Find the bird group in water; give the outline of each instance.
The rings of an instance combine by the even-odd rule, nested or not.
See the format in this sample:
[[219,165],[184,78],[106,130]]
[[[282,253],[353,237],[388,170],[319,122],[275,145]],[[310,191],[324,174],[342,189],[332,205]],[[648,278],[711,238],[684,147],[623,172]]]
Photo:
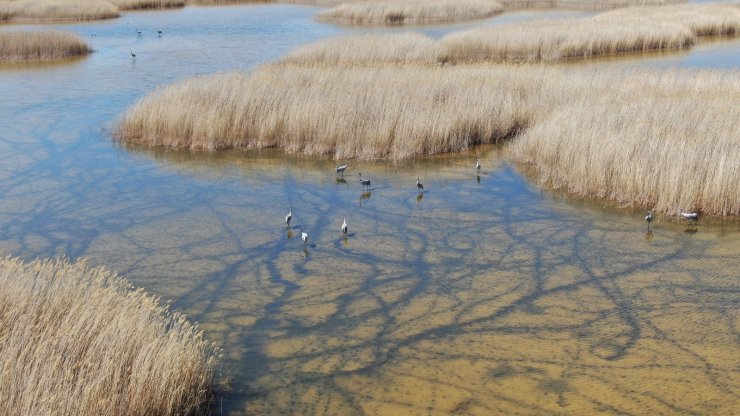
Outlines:
[[[361,172],[358,172],[358,178],[359,182],[364,190],[368,190],[371,185],[371,178],[363,177]],[[347,164],[336,166],[335,170],[336,174],[343,176],[344,173],[350,165],[348,162]],[[301,225],[299,227],[301,234],[301,238],[305,247],[309,242],[309,237]],[[348,226],[345,215],[341,225],[341,232],[343,236],[348,236]],[[285,221],[286,227],[290,227],[290,223],[293,217],[292,206],[291,206],[288,213],[285,217]],[[421,196],[424,188],[419,176],[416,177],[416,184]],[[480,171],[481,166],[479,158],[476,158],[475,168]]]
[[[698,212],[685,212],[681,207],[678,211],[680,217],[684,218],[691,224],[695,224],[699,217]],[[364,177],[360,171],[358,177],[359,182],[364,190],[369,189],[371,182],[370,178]],[[647,224],[648,231],[648,235],[651,236],[652,232],[650,228],[653,220],[653,212],[648,210],[645,220]],[[343,176],[350,164],[336,166],[335,170],[336,174]],[[301,239],[306,246],[309,241],[309,237],[301,225],[299,227],[301,234]],[[348,226],[344,215],[341,227],[341,231],[342,235],[347,236],[348,232]],[[416,185],[421,197],[423,193],[424,187],[420,180],[420,176],[416,176]],[[289,212],[285,217],[285,223],[288,228],[293,216],[292,207],[290,207]],[[475,164],[475,169],[480,172],[481,166],[480,159],[476,157]],[[417,197],[417,202],[421,199]]]
[[[135,60],[137,55],[130,49],[130,54],[133,60]],[[141,37],[142,35],[142,31],[137,29],[136,31],[137,33],[137,37]],[[158,37],[162,37],[163,31],[161,30],[157,30]]]

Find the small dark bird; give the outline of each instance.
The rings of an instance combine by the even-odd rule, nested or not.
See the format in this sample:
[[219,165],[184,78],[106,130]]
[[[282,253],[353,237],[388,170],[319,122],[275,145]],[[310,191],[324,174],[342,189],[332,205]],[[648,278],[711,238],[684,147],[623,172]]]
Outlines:
[[423,191],[423,185],[420,183],[419,176],[417,176],[416,185],[419,190],[419,191]]
[[359,173],[358,174],[359,180],[363,188],[368,187],[371,185],[371,180],[369,179],[362,179],[361,172]]
[[343,218],[343,223],[341,229],[343,234],[346,235],[348,231],[348,227],[346,222],[346,218],[344,216]]
[[142,34],[142,32],[138,30],[137,31],[137,36],[141,36]]
[[137,58],[136,57],[136,53],[135,55],[131,49],[130,52],[130,53],[133,59]]
[[157,32],[159,36],[160,37],[161,37],[163,32],[161,31],[163,30],[157,30]]

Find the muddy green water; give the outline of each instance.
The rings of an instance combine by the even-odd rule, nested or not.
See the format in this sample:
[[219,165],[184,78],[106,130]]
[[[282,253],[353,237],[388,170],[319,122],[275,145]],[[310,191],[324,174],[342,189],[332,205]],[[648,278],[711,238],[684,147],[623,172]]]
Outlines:
[[[657,218],[648,234],[641,211],[619,209],[540,190],[528,180],[522,168],[505,163],[496,147],[402,163],[354,163],[342,179],[334,175],[332,160],[287,157],[278,151],[197,153],[119,147],[108,138],[115,116],[148,92],[177,79],[269,61],[306,42],[352,30],[314,23],[312,7],[261,5],[126,14],[122,19],[63,27],[88,35],[97,52],[88,58],[58,65],[3,67],[0,76],[0,251],[27,259],[60,255],[84,257],[117,271],[192,317],[225,352],[213,414],[396,414],[403,415],[492,414],[687,414],[728,415],[740,413],[740,222],[702,220],[693,227]],[[721,59],[702,58],[700,48],[682,54],[619,61],[619,65],[641,64],[726,67],[737,66],[737,41],[710,44],[723,51]],[[367,192],[355,180],[358,171],[373,181]],[[282,221],[290,205],[295,213],[291,229]],[[522,12],[506,19],[541,17],[541,12]],[[343,215],[348,219],[349,236],[339,234]],[[484,169],[477,173],[472,162],[480,152]],[[301,244],[299,226],[306,228],[310,244]],[[416,192],[415,176],[424,183],[424,193]],[[435,36],[449,28],[423,28]],[[130,49],[139,55],[135,63],[128,55]]]

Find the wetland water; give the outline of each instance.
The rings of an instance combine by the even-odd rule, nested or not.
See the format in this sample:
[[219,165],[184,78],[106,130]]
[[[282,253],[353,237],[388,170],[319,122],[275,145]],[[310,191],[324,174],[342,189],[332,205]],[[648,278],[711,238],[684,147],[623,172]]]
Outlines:
[[[332,160],[287,157],[276,151],[196,153],[118,147],[109,139],[110,124],[126,107],[156,87],[188,76],[254,65],[277,58],[299,44],[351,30],[312,22],[316,8],[260,5],[127,14],[119,20],[63,26],[87,35],[97,52],[86,59],[60,65],[7,67],[0,70],[0,121],[0,251],[28,259],[66,254],[108,267],[167,300],[194,319],[225,352],[215,413],[254,414],[739,414],[740,379],[740,278],[740,223],[734,222],[701,223],[696,227],[657,220],[647,235],[642,211],[618,210],[538,190],[520,170],[502,161],[495,148],[481,149],[483,166],[479,176],[473,167],[474,154],[435,157],[406,163],[353,163],[344,182],[334,176]],[[298,228],[286,229],[282,221],[290,205],[294,210],[293,226],[304,225],[311,243],[304,248]],[[369,192],[363,192],[355,178],[358,172],[373,179]],[[650,57],[650,63],[682,66],[681,59]],[[344,240],[338,230],[345,214],[351,231]],[[420,175],[426,192],[418,194],[414,176]],[[736,48],[737,40],[712,46]],[[132,49],[139,55],[134,63],[127,54]],[[736,64],[712,61],[718,68]]]

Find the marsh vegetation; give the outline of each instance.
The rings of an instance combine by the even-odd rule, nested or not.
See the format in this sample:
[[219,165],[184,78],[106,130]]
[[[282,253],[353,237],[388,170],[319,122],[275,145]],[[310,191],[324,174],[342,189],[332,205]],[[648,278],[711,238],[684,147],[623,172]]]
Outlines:
[[82,21],[106,19],[119,17],[121,10],[181,7],[185,6],[185,0],[0,0],[0,22],[5,21]]
[[209,405],[212,381],[218,354],[211,343],[203,338],[202,333],[181,314],[173,312],[157,298],[131,286],[125,279],[102,268],[88,268],[84,262],[72,263],[66,260],[39,260],[27,263],[15,258],[2,258],[0,262],[0,395],[0,413],[25,415],[68,414],[169,415],[198,413]]
[[52,31],[0,31],[0,62],[22,62],[54,60],[87,55],[92,51],[89,45],[79,35],[70,32]]

